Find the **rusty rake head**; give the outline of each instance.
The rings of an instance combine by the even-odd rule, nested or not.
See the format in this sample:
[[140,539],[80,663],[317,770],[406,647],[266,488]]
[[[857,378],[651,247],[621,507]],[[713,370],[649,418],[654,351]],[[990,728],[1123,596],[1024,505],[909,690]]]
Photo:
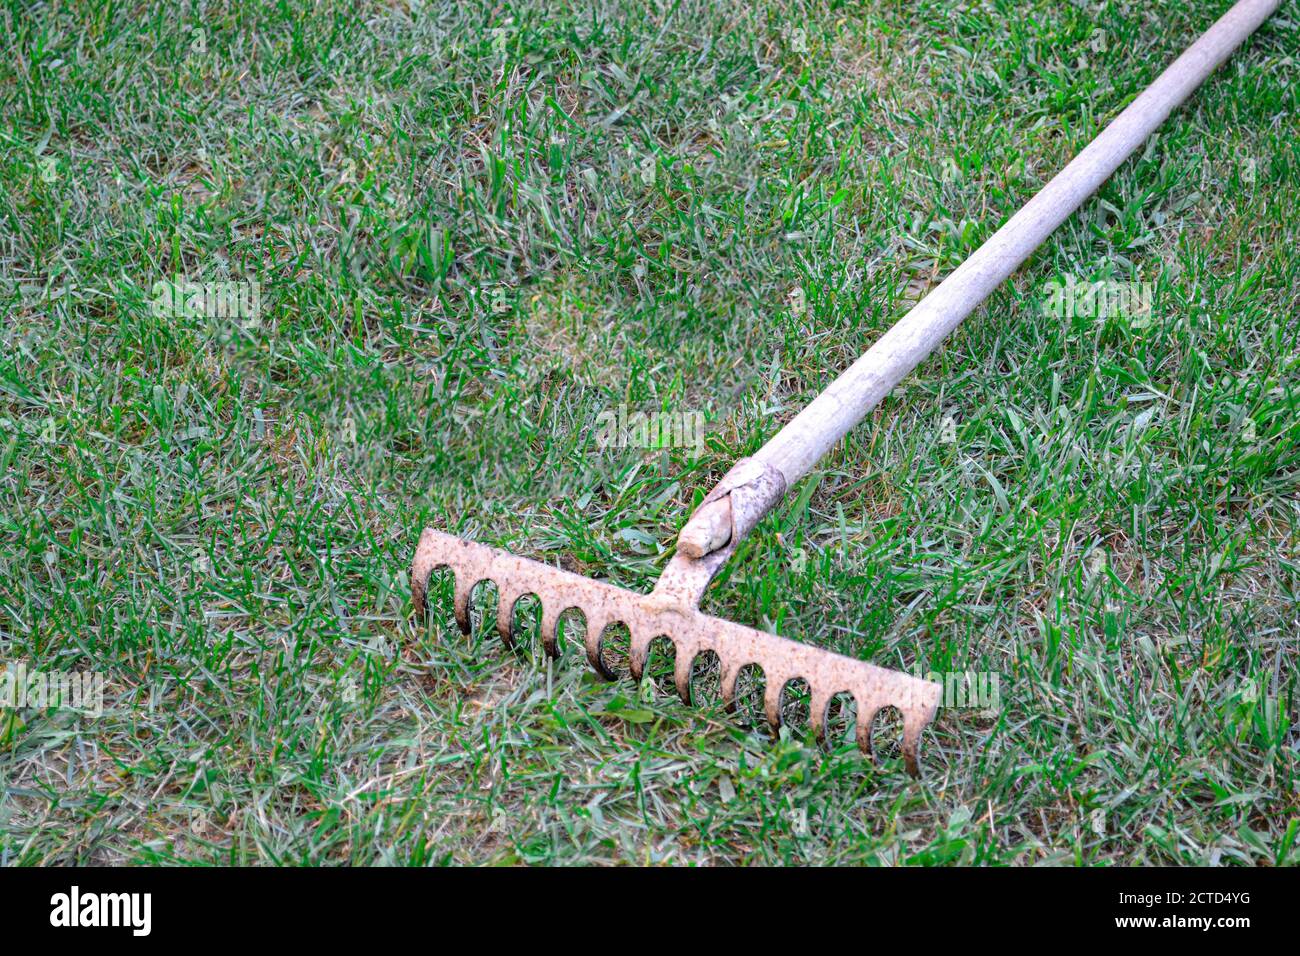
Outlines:
[[[505,644],[514,645],[514,606],[524,596],[533,595],[541,601],[541,639],[548,655],[559,656],[558,627],[562,615],[575,608],[586,619],[585,648],[588,661],[605,679],[616,679],[602,655],[602,640],[610,624],[623,623],[630,633],[629,668],[633,680],[641,680],[653,639],[667,636],[675,646],[674,682],[681,698],[689,705],[691,674],[697,656],[712,651],[720,661],[722,698],[728,710],[735,708],[738,677],[747,666],[757,666],[765,676],[764,711],[773,731],[780,726],[782,693],[788,683],[802,677],[810,689],[810,718],[818,739],[824,742],[831,700],[838,694],[851,694],[857,707],[857,743],[864,753],[871,754],[871,726],[882,708],[895,707],[904,720],[902,750],[909,773],[917,774],[920,735],[937,710],[942,687],[931,682],[699,612],[698,599],[745,532],[737,517],[739,533],[727,546],[696,559],[686,555],[681,545],[651,594],[643,595],[431,529],[423,530],[412,567],[413,604],[425,613],[431,572],[444,566],[454,571],[454,612],[461,630],[470,633],[470,595],[479,582],[494,581],[498,590],[497,628]],[[733,501],[738,516],[745,509],[739,493]],[[726,480],[705,503],[725,489]]]

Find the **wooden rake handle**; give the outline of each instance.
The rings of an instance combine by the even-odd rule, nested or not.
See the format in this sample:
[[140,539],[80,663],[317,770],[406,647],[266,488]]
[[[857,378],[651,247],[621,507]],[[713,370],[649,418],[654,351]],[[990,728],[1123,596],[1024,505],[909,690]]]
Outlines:
[[[760,469],[768,475],[767,487],[780,489],[762,509],[764,514],[809,470],[1000,285],[1084,202],[1215,69],[1280,6],[1280,0],[1240,0],[1162,73],[1078,155],[950,275],[917,304],[752,457],[742,462],[749,470]],[[695,560],[737,541],[754,526],[752,508],[746,522],[734,521],[729,494],[708,499],[692,516],[679,535],[679,551]]]

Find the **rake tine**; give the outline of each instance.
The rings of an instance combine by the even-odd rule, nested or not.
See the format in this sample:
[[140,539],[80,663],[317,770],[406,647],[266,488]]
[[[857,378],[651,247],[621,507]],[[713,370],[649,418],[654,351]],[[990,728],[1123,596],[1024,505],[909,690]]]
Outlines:
[[558,641],[558,631],[561,614],[555,611],[552,603],[543,601],[540,628],[541,638],[545,652],[553,659],[559,658],[560,652]]
[[607,666],[603,658],[602,649],[604,632],[611,622],[606,622],[593,618],[588,623],[585,641],[586,652],[588,661],[601,677],[608,681],[616,681],[619,675]]
[[674,683],[680,699],[687,706],[692,705],[691,684],[694,662],[694,655],[680,645],[675,642],[676,650],[674,665]]
[[457,624],[464,635],[469,636],[472,632],[470,609],[471,594],[476,582],[463,582],[461,576],[457,574],[454,595],[454,613]]
[[782,723],[781,704],[785,682],[784,680],[771,678],[765,687],[764,702],[765,715],[770,729],[774,736],[778,734]]
[[818,744],[824,749],[828,748],[827,735],[828,712],[833,694],[820,687],[813,688],[810,704],[810,719]]
[[727,714],[734,714],[737,709],[737,687],[741,664],[729,665],[723,664],[720,685],[720,694],[724,710]]
[[645,667],[648,661],[650,647],[653,637],[649,632],[639,631],[633,631],[629,649],[629,673],[633,681],[638,684],[643,680]]
[[919,765],[918,754],[921,734],[926,722],[918,721],[914,713],[904,713],[904,729],[902,749],[907,771],[913,776],[919,776]]
[[517,647],[514,632],[514,611],[518,598],[499,584],[498,608],[496,625],[498,633],[502,641],[508,649],[513,650]]
[[858,700],[858,715],[856,725],[856,739],[859,750],[866,756],[874,759],[872,735],[875,720],[881,706]]

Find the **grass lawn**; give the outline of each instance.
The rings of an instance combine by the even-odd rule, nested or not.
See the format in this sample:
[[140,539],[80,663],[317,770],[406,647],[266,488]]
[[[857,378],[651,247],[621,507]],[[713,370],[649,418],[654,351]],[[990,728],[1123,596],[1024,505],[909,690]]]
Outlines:
[[[970,676],[997,695],[943,708],[922,742],[922,780],[903,772],[895,722],[881,721],[877,762],[858,754],[843,710],[829,751],[812,741],[798,687],[787,694],[790,723],[774,741],[747,701],[736,718],[721,711],[716,671],[699,661],[693,708],[674,697],[666,652],[641,686],[598,679],[575,641],[551,663],[534,640],[508,652],[496,636],[486,588],[472,639],[454,627],[448,580],[436,580],[431,620],[412,617],[408,563],[426,524],[638,590],[650,590],[690,509],[737,457],[752,452],[1007,218],[1229,5],[1225,2],[511,3],[357,2],[4,3],[0,16],[0,661],[32,671],[95,671],[105,679],[102,715],[28,706],[0,711],[0,863],[1300,863],[1297,592],[1300,582],[1300,10],[1292,0],[759,527],[707,596],[706,611],[910,672]],[[601,414],[620,409],[702,418],[703,442],[664,449],[606,446],[594,438]],[[1151,310],[1061,317],[1044,308],[1049,282],[1142,283]],[[171,287],[188,281],[249,296],[247,313],[169,307]]]

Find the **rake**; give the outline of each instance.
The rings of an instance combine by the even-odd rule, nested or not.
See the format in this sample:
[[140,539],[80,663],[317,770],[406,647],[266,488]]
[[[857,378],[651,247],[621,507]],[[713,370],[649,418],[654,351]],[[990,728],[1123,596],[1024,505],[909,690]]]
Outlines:
[[707,586],[757,524],[803,476],[997,287],[1012,274],[1219,65],[1277,9],[1281,0],[1240,0],[1179,57],[1052,180],[754,455],[738,461],[703,500],[679,533],[676,550],[651,593],[644,595],[428,528],[421,534],[412,565],[412,603],[421,614],[427,613],[430,574],[443,566],[454,571],[454,615],[463,633],[471,633],[470,594],[479,582],[496,581],[499,600],[497,628],[505,644],[514,647],[514,605],[527,594],[541,600],[541,637],[546,653],[557,658],[559,618],[574,609],[585,617],[585,655],[598,673],[611,680],[617,677],[602,655],[606,628],[621,622],[629,631],[628,670],[640,682],[653,639],[667,636],[675,647],[674,684],[688,706],[695,658],[712,651],[720,662],[722,703],[733,711],[740,671],[756,665],[766,678],[762,707],[774,732],[781,724],[783,691],[792,680],[803,679],[810,690],[809,718],[819,741],[825,743],[829,706],[836,695],[849,694],[857,707],[856,739],[864,754],[872,753],[872,725],[883,707],[897,708],[903,723],[902,752],[908,772],[917,775],[920,736],[935,714],[943,692],[940,684],[702,613],[698,606]]

